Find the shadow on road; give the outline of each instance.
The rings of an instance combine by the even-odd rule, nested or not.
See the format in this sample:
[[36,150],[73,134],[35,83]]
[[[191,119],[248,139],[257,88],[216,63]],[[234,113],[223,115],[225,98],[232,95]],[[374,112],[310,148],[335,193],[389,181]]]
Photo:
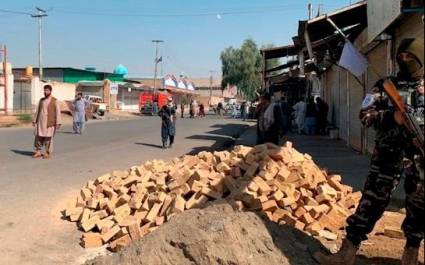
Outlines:
[[141,143],[137,142],[134,144],[139,145],[141,145],[154,148],[162,149],[162,146],[160,145],[145,143]]
[[12,152],[19,155],[26,156],[32,156],[34,152],[32,151],[17,150],[11,149],[13,150],[9,150]]
[[76,134],[74,132],[68,131],[57,131],[57,133],[64,134]]

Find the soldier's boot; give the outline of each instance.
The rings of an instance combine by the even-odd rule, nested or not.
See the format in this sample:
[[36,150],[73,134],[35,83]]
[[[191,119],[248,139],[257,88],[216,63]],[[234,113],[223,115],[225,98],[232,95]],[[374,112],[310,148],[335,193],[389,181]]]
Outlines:
[[401,265],[417,265],[418,263],[418,258],[419,248],[409,247],[406,246],[404,250],[402,258]]
[[354,265],[357,251],[358,250],[356,246],[350,241],[347,239],[345,239],[342,244],[342,246],[338,253],[330,255],[326,255],[322,253],[318,252],[314,253],[314,258],[319,264],[324,265]]
[[37,151],[33,153],[32,158],[38,158],[43,156],[43,154],[39,151]]

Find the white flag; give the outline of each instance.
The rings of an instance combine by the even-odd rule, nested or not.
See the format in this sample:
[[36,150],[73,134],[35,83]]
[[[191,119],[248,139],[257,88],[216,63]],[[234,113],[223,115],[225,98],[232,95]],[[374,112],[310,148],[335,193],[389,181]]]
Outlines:
[[340,60],[338,64],[349,71],[354,75],[358,77],[359,77],[364,73],[367,71],[368,63],[367,58],[356,49],[351,42],[347,40],[345,43],[342,54]]

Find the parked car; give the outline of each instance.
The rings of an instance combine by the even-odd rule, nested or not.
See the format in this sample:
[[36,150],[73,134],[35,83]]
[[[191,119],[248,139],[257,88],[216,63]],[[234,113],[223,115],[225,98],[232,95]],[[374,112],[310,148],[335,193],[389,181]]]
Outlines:
[[107,104],[103,102],[103,100],[101,97],[93,95],[87,95],[83,97],[91,104],[92,108],[92,112],[97,114],[100,116],[106,115],[105,114],[107,110]]

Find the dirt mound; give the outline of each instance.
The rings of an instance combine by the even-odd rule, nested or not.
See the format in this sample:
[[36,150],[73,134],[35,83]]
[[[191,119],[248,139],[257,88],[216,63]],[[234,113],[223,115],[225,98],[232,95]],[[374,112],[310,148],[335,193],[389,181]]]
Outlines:
[[304,264],[316,264],[311,257],[311,253],[319,249],[321,245],[318,241],[293,228],[286,225],[279,225],[259,216],[255,213],[235,211],[232,207],[224,202],[220,202],[202,209],[193,209],[176,216],[153,232],[119,252],[108,256],[100,257],[85,264],[90,265],[125,264],[167,265],[206,264],[234,265],[241,264],[247,265]]

